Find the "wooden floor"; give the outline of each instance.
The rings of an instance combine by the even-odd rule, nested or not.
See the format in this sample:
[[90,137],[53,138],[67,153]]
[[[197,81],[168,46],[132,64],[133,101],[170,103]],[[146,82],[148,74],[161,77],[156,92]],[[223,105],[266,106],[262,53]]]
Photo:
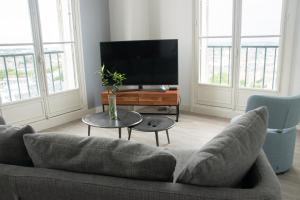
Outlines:
[[[222,130],[229,122],[228,120],[219,118],[199,115],[187,114],[182,114],[179,121],[174,128],[169,131],[170,135],[171,144],[167,145],[167,138],[165,132],[160,132],[159,139],[161,146],[165,147],[188,148],[199,148],[209,141],[212,138],[222,131]],[[296,145],[294,167],[288,172],[282,175],[278,176],[282,186],[283,200],[300,200],[300,133],[298,133]],[[59,127],[52,128],[44,132],[59,132],[84,136],[87,136],[87,126],[78,120]],[[154,133],[145,133],[134,131],[133,130],[131,138],[132,140],[151,145],[155,145],[155,138]],[[115,138],[118,138],[118,133],[116,129],[108,129],[92,128],[91,132],[91,136]],[[128,135],[126,129],[123,129],[122,137],[126,139]]]

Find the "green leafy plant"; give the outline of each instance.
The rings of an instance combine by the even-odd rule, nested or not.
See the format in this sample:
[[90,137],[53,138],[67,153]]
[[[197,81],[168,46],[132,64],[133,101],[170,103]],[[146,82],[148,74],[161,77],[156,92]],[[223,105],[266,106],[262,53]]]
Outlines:
[[[111,93],[115,95],[119,90],[119,88],[122,84],[125,79],[126,81],[126,77],[125,74],[120,73],[116,71],[115,72],[111,72],[107,69],[106,69],[104,65],[101,68],[100,72],[99,72],[101,80],[102,80],[102,85],[107,89],[109,94]],[[114,81],[112,82],[114,83],[110,83],[110,80]]]

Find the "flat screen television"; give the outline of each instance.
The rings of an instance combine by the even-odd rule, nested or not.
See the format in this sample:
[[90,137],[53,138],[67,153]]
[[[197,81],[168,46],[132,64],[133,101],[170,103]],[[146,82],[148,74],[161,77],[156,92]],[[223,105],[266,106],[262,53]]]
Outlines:
[[105,42],[100,42],[101,58],[102,65],[112,72],[117,71],[126,75],[126,80],[122,83],[125,85],[178,85],[178,40],[156,40],[134,41]]

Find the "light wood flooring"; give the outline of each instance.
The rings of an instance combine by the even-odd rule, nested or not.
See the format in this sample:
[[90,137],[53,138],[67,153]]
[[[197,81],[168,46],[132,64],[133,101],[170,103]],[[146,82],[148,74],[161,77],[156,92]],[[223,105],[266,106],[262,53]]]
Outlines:
[[[176,126],[169,131],[171,144],[167,144],[167,138],[165,132],[160,132],[159,137],[160,145],[164,147],[189,148],[199,148],[209,141],[212,138],[222,131],[222,130],[229,122],[229,120],[225,119],[207,116],[190,114],[191,113],[185,113],[180,116],[180,121],[176,125]],[[294,166],[289,172],[278,176],[282,186],[282,194],[284,200],[300,200],[300,133],[298,133],[295,152]],[[83,136],[87,136],[87,126],[79,120],[67,124],[44,131],[45,132],[55,132],[73,134]],[[155,138],[154,133],[145,133],[134,131],[132,133],[131,140],[152,145],[155,146]],[[118,133],[116,129],[109,129],[91,128],[91,136],[101,137],[118,138]],[[127,139],[128,135],[126,129],[122,129],[122,138]]]

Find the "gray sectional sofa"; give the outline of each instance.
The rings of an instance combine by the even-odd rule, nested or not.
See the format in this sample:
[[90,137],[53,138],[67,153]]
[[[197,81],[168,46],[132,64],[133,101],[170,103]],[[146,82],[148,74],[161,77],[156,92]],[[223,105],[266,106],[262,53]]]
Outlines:
[[[0,124],[0,200],[281,200],[280,184],[267,159],[261,148],[265,135],[267,116],[267,112],[265,108],[249,112],[235,124],[230,125],[220,134],[200,149],[191,150],[169,149],[158,148],[122,140],[114,140],[102,138],[84,137],[50,133],[46,134],[27,134],[34,131],[28,128],[16,129]],[[27,149],[28,155],[24,156],[22,151],[11,153],[16,140],[19,140],[19,150]],[[15,160],[19,160],[24,166],[11,164]],[[32,164],[28,164],[28,159],[32,159]],[[20,154],[19,159],[15,154]],[[152,180],[152,175],[157,178]],[[23,131],[24,136],[19,131]]]
[[39,168],[15,166],[11,165],[0,164],[0,199],[3,200],[93,200],[230,200],[280,200],[280,186],[277,178],[263,153],[261,153],[252,168],[242,182],[240,188],[224,188],[204,187],[168,182],[164,182],[146,181],[90,174],[75,173],[66,171]]

